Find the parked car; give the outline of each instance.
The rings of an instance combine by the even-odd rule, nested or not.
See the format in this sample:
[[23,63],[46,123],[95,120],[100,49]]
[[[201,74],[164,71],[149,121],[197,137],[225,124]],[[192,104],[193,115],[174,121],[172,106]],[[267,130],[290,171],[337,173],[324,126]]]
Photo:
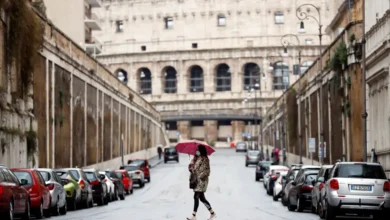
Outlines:
[[22,184],[29,193],[31,204],[30,209],[31,207],[31,212],[35,215],[36,219],[41,219],[45,216],[46,218],[51,216],[50,204],[51,198],[49,189],[47,187],[43,178],[37,170],[31,169],[27,169],[13,168],[11,170],[19,180],[21,182],[25,182],[27,179],[27,184]]
[[248,151],[246,155],[245,166],[248,167],[248,165],[257,165],[261,158],[260,157],[260,151]]
[[287,206],[289,211],[293,211],[297,210],[298,212],[302,212],[305,208],[312,207],[311,204],[312,203],[311,198],[311,192],[313,189],[313,181],[315,181],[317,177],[319,170],[310,170],[295,178],[297,179],[292,182],[293,187],[291,188],[289,193],[287,202],[288,204]]
[[67,207],[71,210],[76,210],[79,205],[80,207],[80,205],[82,201],[81,192],[81,188],[79,184],[78,183],[77,178],[72,175],[68,170],[56,169],[55,172],[60,179],[66,193],[66,197]]
[[286,175],[288,173],[289,169],[288,167],[283,168],[283,167],[281,168],[271,169],[270,172],[270,177],[267,182],[266,188],[267,190],[267,194],[269,195],[273,195],[273,190],[275,183],[280,175]]
[[273,199],[274,201],[278,201],[279,198],[282,193],[284,183],[286,182],[286,178],[287,172],[283,172],[281,173],[277,173],[277,179],[274,184],[273,189]]
[[281,201],[284,206],[287,206],[287,202],[288,194],[290,190],[293,186],[292,183],[295,179],[298,173],[302,166],[295,166],[291,168],[287,174],[285,180],[286,178],[286,182],[283,185],[283,187],[281,195]]
[[119,196],[119,199],[124,200],[125,198],[125,194],[126,194],[123,182],[122,181],[122,173],[120,177],[118,175],[115,171],[116,170],[111,170],[107,169],[105,172],[107,177],[112,181],[115,186],[115,190],[113,195],[113,199],[114,201],[118,200],[118,198]]
[[82,169],[78,168],[67,168],[63,170],[68,170],[72,175],[75,179],[79,185],[81,189],[81,204],[84,208],[88,208],[93,207],[94,202],[93,201],[92,188],[90,182],[85,174]]
[[322,194],[324,194],[323,187],[324,189],[324,184],[327,180],[329,175],[330,170],[333,168],[333,165],[323,165],[319,171],[317,178],[313,183],[313,189],[311,193],[312,203],[312,211],[319,214],[320,217],[323,218],[324,214],[323,210],[319,204],[321,200]]
[[103,181],[106,183],[107,187],[107,194],[108,202],[114,201],[114,196],[117,196],[118,199],[118,195],[114,193],[116,192],[116,191],[114,182],[108,177],[104,171],[99,171],[99,175],[104,175],[104,177]]
[[10,171],[6,166],[0,165],[0,216],[4,217],[5,220],[12,220],[16,217],[22,217],[22,220],[30,220],[30,209],[31,205],[30,196],[28,192],[25,188],[28,184],[28,180],[24,179],[19,180],[14,173]]
[[[272,177],[275,181],[276,180],[276,176],[274,175],[273,174],[273,171],[286,171],[286,173],[289,169],[288,167],[280,165],[272,165],[266,168],[266,174],[264,175],[263,182],[264,187],[267,191],[268,194],[268,184],[271,177],[271,173],[273,176]],[[268,195],[272,195],[272,193],[271,193]]]
[[164,163],[168,163],[166,162],[171,161],[173,160],[178,162],[179,164],[179,155],[176,149],[177,148],[171,147],[169,148],[165,148],[164,151]]
[[335,164],[330,173],[329,178],[326,182],[324,187],[326,195],[321,202],[325,210],[325,217],[327,220],[334,219],[337,214],[337,216],[347,214],[374,215],[374,219],[388,219],[390,214],[390,182],[386,177],[385,173],[381,165],[376,163],[354,162],[339,162]]
[[106,205],[107,205],[109,201],[109,197],[107,185],[104,181],[105,177],[105,175],[103,174],[99,174],[97,170],[95,169],[83,169],[83,171],[88,179],[92,188],[93,201],[96,202],[99,206]]
[[266,172],[267,168],[268,167],[272,165],[272,161],[267,161],[263,160],[259,162],[258,163],[256,167],[255,176],[255,180],[258,181],[263,178]]
[[119,178],[121,178],[122,182],[124,186],[124,189],[127,195],[132,194],[133,192],[133,182],[130,176],[129,175],[128,171],[124,169],[120,169],[122,170],[117,170],[115,171]]
[[247,152],[247,149],[248,147],[246,142],[237,142],[236,147],[236,152],[240,152],[244,151],[242,152]]
[[144,174],[142,170],[139,165],[134,164],[130,164],[130,165],[121,166],[120,169],[122,170],[126,170],[128,174],[131,179],[133,184],[137,184],[140,188],[143,188],[145,183],[145,179]]
[[60,178],[52,169],[45,169],[39,168],[41,169],[37,169],[42,176],[44,180],[50,191],[51,197],[51,204],[52,214],[55,216],[61,215],[65,215],[67,212],[66,192],[65,191]]
[[150,170],[150,166],[148,162],[148,160],[144,159],[135,159],[131,160],[128,160],[128,164],[131,165],[129,164],[134,164],[139,165],[139,166],[143,172],[144,174],[144,178],[149,182],[151,181]]

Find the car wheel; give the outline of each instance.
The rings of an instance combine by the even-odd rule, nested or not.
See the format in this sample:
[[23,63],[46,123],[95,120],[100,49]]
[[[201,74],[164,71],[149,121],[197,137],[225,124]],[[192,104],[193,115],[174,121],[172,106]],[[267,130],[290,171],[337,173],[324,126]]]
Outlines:
[[316,209],[317,213],[322,220],[325,216],[325,214],[323,206],[321,202],[318,202],[317,207],[317,211]]
[[335,208],[334,208],[331,206],[326,202],[326,206],[325,219],[327,220],[331,220],[335,219],[336,215],[335,212]]
[[104,205],[107,205],[108,204],[110,200],[109,195],[111,194],[107,193],[106,192],[106,196],[104,198]]
[[288,197],[287,203],[287,207],[289,211],[295,211],[296,210],[296,206],[292,205],[291,206],[290,200]]
[[304,209],[304,207],[302,203],[302,199],[298,196],[297,201],[297,210],[298,212],[302,212]]
[[119,195],[120,200],[125,200],[125,193],[123,191],[121,195]]
[[59,202],[59,198],[57,198],[57,203],[56,204],[52,209],[52,215],[54,216],[58,216],[60,213],[60,207],[58,203]]
[[60,215],[66,215],[67,211],[67,203],[66,200],[64,206],[60,208]]
[[151,177],[149,176],[150,177],[146,178],[149,184],[151,181]]
[[100,196],[99,200],[97,202],[98,206],[100,206],[104,205],[104,197],[103,192]]
[[275,192],[275,190],[273,190],[273,201],[278,201],[278,198]]
[[36,211],[36,216],[35,214],[36,219],[42,219],[44,216],[43,206],[43,202],[42,200],[39,207]]
[[164,160],[165,165],[167,162],[167,160]]
[[30,213],[31,215],[30,211],[31,213],[30,206],[30,201],[27,201],[26,203],[26,207],[25,212],[22,217],[22,220],[30,220],[31,216]]
[[284,193],[282,193],[281,200],[281,202],[283,206],[287,206],[287,201],[286,201]]
[[130,194],[133,194],[133,186],[130,191]]
[[9,204],[8,217],[7,215],[6,220],[13,220],[14,218],[14,208],[12,200],[11,200]]
[[92,198],[89,203],[89,207],[87,208],[92,208],[94,204],[93,198]]
[[255,180],[257,183],[259,180],[259,179],[256,175]]
[[245,166],[248,167],[248,163],[246,163]]

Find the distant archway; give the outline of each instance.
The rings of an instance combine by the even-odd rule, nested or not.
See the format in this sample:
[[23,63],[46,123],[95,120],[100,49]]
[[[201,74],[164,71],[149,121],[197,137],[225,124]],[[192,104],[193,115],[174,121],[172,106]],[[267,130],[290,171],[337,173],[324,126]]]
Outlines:
[[176,69],[170,66],[163,68],[164,80],[164,92],[167,93],[176,93],[177,91],[177,73]]
[[120,68],[120,70],[119,68],[116,72],[116,75],[119,80],[125,84],[127,84],[128,80],[128,75],[127,71],[124,71],[126,70]]
[[203,92],[204,90],[204,85],[203,70],[200,66],[196,65],[190,68],[190,92]]
[[216,69],[216,90],[217,92],[222,91],[230,91],[231,89],[231,76],[230,67],[226,64],[219,64]]
[[152,92],[152,78],[151,71],[147,68],[141,68],[136,72],[138,73],[139,83],[139,90],[140,94],[151,94]]
[[255,63],[248,63],[244,65],[244,85],[244,90],[256,89],[256,90],[260,89],[260,70],[259,66]]
[[287,63],[279,62],[278,62],[274,64],[273,68],[273,86],[275,90],[283,90],[288,88],[289,86],[289,68]]

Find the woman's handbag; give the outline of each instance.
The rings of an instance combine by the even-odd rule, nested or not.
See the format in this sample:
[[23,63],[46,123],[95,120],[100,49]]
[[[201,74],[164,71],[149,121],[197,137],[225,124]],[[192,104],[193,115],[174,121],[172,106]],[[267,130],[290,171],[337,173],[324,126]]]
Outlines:
[[189,183],[190,189],[195,189],[198,183],[196,175],[193,173],[191,173],[190,178],[190,185]]

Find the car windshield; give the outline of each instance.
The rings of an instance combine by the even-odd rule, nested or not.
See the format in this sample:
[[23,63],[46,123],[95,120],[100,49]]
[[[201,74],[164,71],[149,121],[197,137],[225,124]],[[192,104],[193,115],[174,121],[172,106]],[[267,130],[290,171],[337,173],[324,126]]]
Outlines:
[[271,166],[272,162],[270,161],[260,161],[258,165],[263,167],[267,167]]
[[69,172],[77,179],[75,180],[79,180],[80,178],[80,176],[77,170],[70,170]]
[[32,177],[30,173],[25,171],[15,171],[13,172],[19,180],[20,183],[22,179],[27,180],[27,185],[32,185],[33,183]]
[[50,173],[45,171],[39,171],[42,176],[43,177],[45,181],[49,181],[51,178]]
[[142,160],[132,160],[130,164],[135,165],[133,164],[137,165],[140,165],[144,163],[146,161]]
[[258,151],[249,151],[248,154],[250,156],[257,156],[261,153]]
[[335,173],[335,177],[348,178],[354,178],[373,179],[387,179],[383,169],[382,167],[378,165],[360,164],[342,164],[337,167]]
[[88,180],[91,181],[96,180],[96,178],[93,172],[85,172],[86,175]]
[[305,183],[308,184],[312,184],[313,181],[317,179],[317,174],[310,174],[306,176],[306,178]]
[[122,173],[120,172],[115,172],[118,178],[121,179],[122,179]]

